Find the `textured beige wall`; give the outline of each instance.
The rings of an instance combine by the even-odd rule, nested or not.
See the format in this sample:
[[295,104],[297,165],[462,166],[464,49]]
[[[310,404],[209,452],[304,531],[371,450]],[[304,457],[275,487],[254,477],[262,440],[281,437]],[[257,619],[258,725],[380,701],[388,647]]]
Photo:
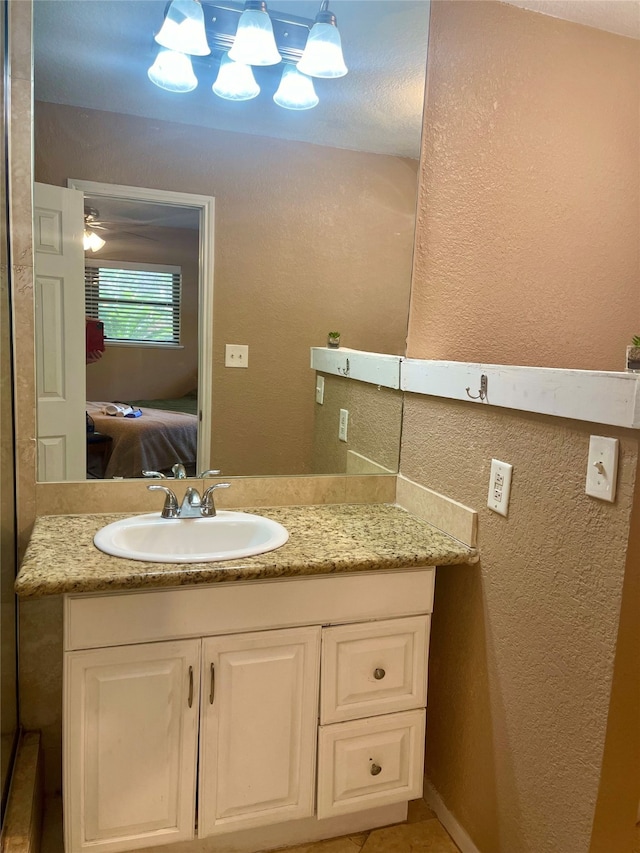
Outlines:
[[182,267],[181,324],[181,349],[108,345],[104,357],[99,361],[87,367],[87,399],[96,401],[149,399],[179,397],[197,387],[198,367],[198,289],[199,243],[198,232],[185,229],[149,227],[145,231],[145,238],[109,239],[106,245],[98,254],[88,256],[93,260],[112,260],[173,265]]
[[608,370],[624,369],[625,346],[640,327],[640,42],[495,2],[435,1],[432,5],[421,176],[422,184],[408,348],[411,357]]
[[[314,374],[309,368],[309,346],[325,344],[327,330],[339,328],[344,346],[400,354],[404,353],[414,231],[417,164],[410,160],[205,129],[40,103],[36,105],[36,172],[38,181],[63,185],[68,177],[213,195],[216,199],[214,309],[214,385],[212,463],[228,475],[302,473],[310,472],[314,410]],[[224,367],[224,343],[249,344],[249,369],[233,370]]]
[[[404,406],[401,473],[478,511],[481,564],[438,571],[431,649],[426,773],[445,803],[483,853],[616,853],[630,850],[638,799],[636,653],[630,654],[638,565],[626,543],[638,524],[630,519],[638,464],[638,437],[632,432],[408,394]],[[432,8],[424,145],[408,347],[409,356],[549,366],[620,369],[627,339],[640,324],[638,292],[640,43],[492,2],[434,2]],[[617,435],[621,440],[620,485],[615,505],[604,504],[584,495],[589,434]],[[514,464],[511,506],[507,520],[486,509],[491,457]]]
[[[432,628],[426,773],[446,804],[484,853],[587,853],[604,752],[638,451],[636,433],[464,403],[405,395],[401,466],[402,474],[479,511],[480,565],[439,569]],[[593,432],[620,438],[619,492],[613,506],[584,495],[589,436]],[[486,508],[491,457],[514,465],[510,510],[506,520]],[[617,772],[626,789],[626,847],[609,847],[611,853],[630,849],[638,792],[636,756],[630,751],[619,757]],[[633,733],[627,716],[626,740],[631,747]]]
[[[347,451],[353,451],[394,472],[398,471],[402,413],[402,395],[400,391],[336,376],[323,374],[325,379],[324,404],[315,404],[313,456],[313,471],[320,473],[347,472]],[[338,434],[340,408],[349,411],[347,442],[339,441]]]

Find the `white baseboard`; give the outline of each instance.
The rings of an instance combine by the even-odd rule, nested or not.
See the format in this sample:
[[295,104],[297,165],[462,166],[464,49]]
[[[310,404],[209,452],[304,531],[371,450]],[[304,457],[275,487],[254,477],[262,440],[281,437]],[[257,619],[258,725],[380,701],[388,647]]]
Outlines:
[[472,840],[468,834],[449,810],[446,806],[432,783],[425,776],[424,783],[424,798],[430,807],[436,814],[438,818],[462,853],[482,853]]

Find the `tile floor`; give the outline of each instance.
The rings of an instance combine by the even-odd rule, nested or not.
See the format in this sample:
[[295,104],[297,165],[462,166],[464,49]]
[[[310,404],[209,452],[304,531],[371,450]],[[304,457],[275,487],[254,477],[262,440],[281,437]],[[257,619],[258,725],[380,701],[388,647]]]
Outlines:
[[[407,822],[359,834],[286,848],[286,853],[460,853],[459,849],[453,842],[432,811],[423,800],[413,800],[409,805]],[[42,839],[41,853],[62,853],[62,834],[61,805],[59,800],[48,803],[45,815]]]
[[410,801],[407,822],[354,835],[291,847],[274,853],[315,853],[460,853],[459,849],[454,843],[435,815],[423,800]]

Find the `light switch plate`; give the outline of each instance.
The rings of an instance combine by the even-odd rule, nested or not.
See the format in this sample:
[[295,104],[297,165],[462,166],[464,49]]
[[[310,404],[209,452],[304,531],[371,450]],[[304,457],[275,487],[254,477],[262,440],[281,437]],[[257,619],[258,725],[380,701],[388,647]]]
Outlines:
[[325,381],[324,377],[317,375],[316,378],[315,401],[319,404],[322,405],[324,401],[324,393]]
[[346,442],[347,441],[348,425],[349,412],[345,409],[340,409],[339,422],[339,440]]
[[225,347],[225,367],[240,368],[248,368],[248,345],[239,345],[227,344]]
[[508,513],[508,509],[510,494],[511,479],[513,466],[492,458],[491,465],[490,481],[487,502],[487,506],[493,511],[506,517]]
[[617,477],[619,440],[614,438],[598,436],[590,436],[589,455],[585,490],[588,495],[612,503],[615,499]]

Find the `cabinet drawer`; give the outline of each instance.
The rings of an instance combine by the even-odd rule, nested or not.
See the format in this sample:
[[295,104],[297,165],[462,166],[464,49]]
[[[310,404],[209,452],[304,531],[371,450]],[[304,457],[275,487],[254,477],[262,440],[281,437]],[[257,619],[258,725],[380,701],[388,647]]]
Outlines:
[[330,627],[323,630],[322,657],[321,723],[324,724],[418,708],[426,705],[427,683],[427,663],[430,617],[426,615],[371,623]]
[[350,813],[420,797],[422,793],[424,757],[425,709],[411,711],[321,727],[319,732],[317,817],[321,819]]

